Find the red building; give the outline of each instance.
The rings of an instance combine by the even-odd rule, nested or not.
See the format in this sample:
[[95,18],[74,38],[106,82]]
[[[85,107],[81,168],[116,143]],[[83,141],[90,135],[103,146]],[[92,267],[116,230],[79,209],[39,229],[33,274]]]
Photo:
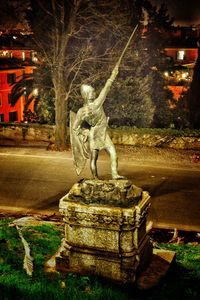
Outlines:
[[182,94],[186,92],[189,88],[190,84],[192,80],[193,73],[193,69],[198,56],[198,49],[197,42],[200,38],[200,26],[192,27],[177,27],[172,27],[170,33],[169,43],[165,50],[165,54],[169,61],[171,65],[169,69],[164,72],[164,75],[168,83],[168,88],[172,91],[175,100],[179,100]]
[[166,79],[167,80],[169,89],[172,91],[174,99],[179,100],[181,96],[181,95],[187,91],[192,80],[193,73],[193,69],[197,58],[198,56],[198,50],[197,46],[192,48],[180,47],[171,47],[165,48],[165,53],[167,57],[171,59],[173,66],[170,70],[166,70],[164,74]]
[[186,47],[177,46],[175,47],[166,47],[165,49],[165,53],[167,57],[170,57],[175,65],[181,65],[186,66],[190,68],[194,68],[193,67],[198,55],[198,50],[197,46],[195,47],[190,47],[186,48]]
[[[25,94],[22,96],[20,98],[14,106],[11,105],[11,95],[12,85],[17,82],[22,78],[24,74],[28,74],[33,73],[35,68],[34,64],[37,60],[36,56],[34,51],[30,50],[18,49],[2,49],[0,52],[0,122],[20,122],[24,120],[23,116],[25,101]],[[33,103],[31,103],[28,109],[33,110]]]

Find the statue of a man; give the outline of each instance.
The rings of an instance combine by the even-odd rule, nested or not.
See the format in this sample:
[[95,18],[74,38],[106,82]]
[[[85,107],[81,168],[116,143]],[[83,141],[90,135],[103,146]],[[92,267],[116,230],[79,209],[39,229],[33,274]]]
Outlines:
[[97,163],[98,155],[100,150],[105,149],[109,153],[111,161],[111,173],[113,179],[123,179],[124,177],[119,175],[117,169],[117,157],[115,148],[109,136],[107,131],[108,123],[108,119],[105,114],[103,107],[104,102],[109,91],[118,73],[118,69],[119,65],[117,64],[112,72],[111,76],[106,82],[105,86],[101,91],[97,98],[95,91],[93,87],[85,84],[81,85],[81,94],[83,98],[84,102],[83,107],[79,109],[76,115],[74,113],[74,117],[70,117],[74,119],[71,123],[71,142],[73,151],[74,161],[78,175],[81,172],[85,164],[84,160],[90,157],[90,168],[94,179],[98,178],[97,167]]
[[103,107],[104,102],[113,82],[117,76],[120,63],[139,25],[136,25],[112,72],[104,87],[97,98],[94,88],[92,86],[84,84],[81,87],[81,94],[84,100],[84,106],[78,110],[77,114],[70,112],[70,136],[75,167],[78,175],[80,174],[84,167],[87,159],[90,158],[90,166],[93,177],[98,179],[97,166],[97,162],[99,151],[105,149],[109,153],[111,160],[111,171],[113,179],[123,179],[124,177],[119,175],[117,169],[117,157],[115,148],[107,132],[108,120],[105,114]]

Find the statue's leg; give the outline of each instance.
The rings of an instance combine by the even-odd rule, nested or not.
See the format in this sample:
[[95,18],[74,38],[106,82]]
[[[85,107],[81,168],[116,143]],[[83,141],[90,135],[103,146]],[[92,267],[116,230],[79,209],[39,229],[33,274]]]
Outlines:
[[111,142],[109,146],[110,147],[106,147],[106,150],[110,156],[111,162],[111,170],[112,178],[115,179],[123,179],[126,177],[119,175],[117,170],[118,166],[118,161],[116,151],[114,146],[112,142]]
[[95,149],[91,151],[91,155],[90,166],[91,172],[93,176],[93,178],[98,179],[97,166],[97,162],[99,151],[100,150]]

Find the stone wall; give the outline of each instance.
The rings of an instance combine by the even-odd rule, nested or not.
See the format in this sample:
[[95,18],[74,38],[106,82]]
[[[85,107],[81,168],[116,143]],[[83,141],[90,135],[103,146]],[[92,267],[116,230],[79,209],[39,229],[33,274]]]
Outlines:
[[143,134],[135,133],[130,131],[126,131],[117,129],[113,129],[111,130],[110,131],[110,137],[111,137],[114,144],[127,145],[137,146],[158,147],[170,148],[179,149],[187,149],[200,150],[200,132],[199,130],[199,135],[195,136],[181,136],[157,134],[151,133],[153,134]]
[[0,139],[11,140],[18,141],[16,142],[25,141],[29,141],[46,142],[53,143],[54,141],[55,126],[48,125],[32,124],[23,124],[25,123],[20,124],[16,124],[0,123]]
[[[109,132],[114,144],[125,145],[140,146],[153,147],[163,147],[170,148],[179,149],[200,150],[200,130],[198,135],[192,136],[178,136],[159,134],[152,133],[145,134],[139,133],[135,133],[131,130],[109,129]],[[46,142],[53,143],[55,139],[54,132],[55,134],[55,126],[51,125],[25,124],[16,124],[0,123],[0,138],[1,140],[5,139],[19,142],[22,141],[27,141]]]

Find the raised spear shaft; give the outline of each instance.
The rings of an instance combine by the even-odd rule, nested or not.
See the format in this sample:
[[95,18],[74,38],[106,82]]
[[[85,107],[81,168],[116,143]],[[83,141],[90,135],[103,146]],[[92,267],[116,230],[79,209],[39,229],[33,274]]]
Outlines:
[[119,66],[124,55],[133,37],[138,27],[138,24],[137,24],[134,29],[125,47],[123,50],[121,55],[117,62],[116,67],[120,67]]

